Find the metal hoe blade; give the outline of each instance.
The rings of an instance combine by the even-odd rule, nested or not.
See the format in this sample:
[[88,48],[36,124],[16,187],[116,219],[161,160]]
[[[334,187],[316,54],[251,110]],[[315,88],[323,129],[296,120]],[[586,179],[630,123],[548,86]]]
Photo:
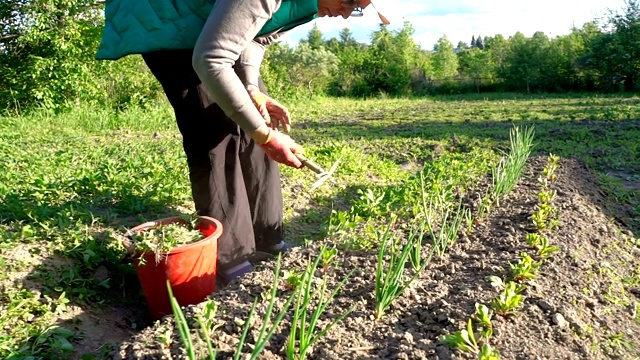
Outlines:
[[299,154],[296,154],[299,160],[307,167],[316,173],[318,180],[310,187],[309,192],[311,192],[318,188],[325,183],[327,179],[331,177],[336,170],[340,162],[342,157],[339,158],[332,166],[328,172],[324,170],[321,166]]

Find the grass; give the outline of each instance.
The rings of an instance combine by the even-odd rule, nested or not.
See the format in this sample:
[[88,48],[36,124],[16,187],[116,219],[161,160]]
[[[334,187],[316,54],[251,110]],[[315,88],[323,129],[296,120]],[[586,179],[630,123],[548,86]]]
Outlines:
[[[96,309],[124,299],[139,303],[143,300],[130,292],[136,281],[131,266],[120,262],[125,250],[115,239],[134,225],[163,216],[188,213],[192,210],[187,168],[178,131],[167,103],[119,113],[104,109],[79,108],[68,114],[39,112],[23,116],[5,116],[0,119],[0,261],[5,270],[0,276],[0,358],[26,356],[56,359],[73,351],[74,339],[82,337],[71,322],[58,322],[59,315],[67,313],[69,303]],[[289,237],[300,242],[321,240],[327,233],[351,248],[378,248],[376,232],[392,212],[399,216],[399,226],[421,214],[420,187],[444,196],[433,200],[433,206],[450,205],[457,195],[469,193],[497,162],[501,154],[509,149],[512,126],[535,127],[537,145],[532,151],[533,155],[555,154],[564,158],[576,157],[601,174],[603,187],[620,201],[635,205],[634,232],[640,223],[640,191],[624,186],[640,169],[640,131],[636,119],[640,117],[640,98],[633,96],[604,96],[574,94],[569,96],[527,96],[515,94],[488,94],[412,99],[358,100],[326,99],[288,104],[294,117],[292,137],[305,147],[309,157],[327,168],[341,156],[341,163],[333,177],[311,195],[294,189],[308,189],[316,179],[309,171],[284,168],[285,188],[285,215]],[[93,275],[102,267],[108,268],[111,277],[99,280]]]

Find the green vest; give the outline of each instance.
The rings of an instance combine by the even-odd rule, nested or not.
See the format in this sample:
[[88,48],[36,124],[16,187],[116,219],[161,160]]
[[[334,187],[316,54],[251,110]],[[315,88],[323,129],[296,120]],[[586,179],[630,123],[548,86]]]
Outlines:
[[[96,59],[115,60],[130,54],[137,54],[159,50],[190,49],[194,47],[215,0],[106,0],[105,11],[105,24],[99,48],[96,55]],[[284,0],[275,14],[265,25],[258,35],[262,35],[277,31],[285,31],[314,19],[318,10],[317,0]]]

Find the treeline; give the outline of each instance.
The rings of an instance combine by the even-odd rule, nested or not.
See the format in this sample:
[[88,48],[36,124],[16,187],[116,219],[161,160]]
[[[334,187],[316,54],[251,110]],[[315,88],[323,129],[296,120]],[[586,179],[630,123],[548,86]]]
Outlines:
[[[372,33],[370,44],[357,42],[349,29],[343,29],[337,38],[326,39],[316,26],[296,47],[281,43],[269,47],[262,69],[263,76],[272,94],[280,97],[324,95],[357,97],[422,95],[426,94],[497,91],[544,92],[593,91],[637,91],[640,62],[640,0],[626,0],[623,9],[611,11],[605,17],[572,29],[569,34],[552,38],[539,31],[529,38],[520,33],[507,37],[502,35],[473,37],[469,44],[461,42],[454,46],[445,35],[430,49],[424,49],[415,43],[412,37],[414,31],[410,23],[405,23],[401,29],[392,31],[384,25]],[[103,26],[103,4],[94,0],[0,0],[0,98],[0,109],[22,110],[37,107],[61,109],[80,103],[118,108],[142,105],[162,95],[160,86],[151,75],[139,56],[130,56],[115,62],[94,60]]]

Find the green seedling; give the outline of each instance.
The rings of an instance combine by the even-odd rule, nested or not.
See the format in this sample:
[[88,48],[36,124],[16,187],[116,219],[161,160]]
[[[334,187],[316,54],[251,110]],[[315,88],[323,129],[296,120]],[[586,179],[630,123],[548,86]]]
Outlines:
[[493,332],[493,327],[491,321],[493,315],[493,311],[483,304],[475,303],[476,312],[474,316],[474,320],[478,322],[481,325],[482,329],[481,333],[483,337],[487,340],[492,336]]
[[216,351],[213,349],[211,341],[211,334],[218,328],[222,326],[222,324],[215,324],[215,318],[217,311],[217,303],[211,299],[207,299],[203,305],[203,309],[201,313],[196,314],[196,320],[199,326],[199,328],[205,340],[209,354],[214,354],[211,358],[215,358]]
[[524,300],[524,296],[520,294],[524,289],[525,287],[521,285],[519,286],[514,282],[508,282],[505,287],[503,291],[500,295],[493,299],[491,305],[494,311],[500,316],[505,317],[512,314],[515,310],[521,306]]
[[[316,330],[320,317],[350,277],[351,273],[345,277],[331,293],[327,296],[327,274],[324,273],[321,286],[317,286],[314,281],[314,275],[321,259],[324,259],[324,252],[327,251],[324,247],[320,254],[313,263],[308,265],[305,272],[300,285],[296,290],[294,306],[294,314],[291,323],[292,323],[286,350],[286,355],[288,359],[304,360],[308,355],[313,345],[335,325],[345,317],[352,312],[352,308],[338,316],[331,322],[319,331]],[[312,301],[317,299],[317,303],[315,309],[309,318],[308,313]],[[313,287],[316,291],[311,291]]]
[[478,355],[478,359],[481,360],[498,360],[500,359],[500,355],[498,351],[493,349],[489,344],[483,344]]
[[[171,285],[168,279],[166,283],[167,288],[171,306],[176,324],[176,326],[178,329],[181,340],[185,349],[187,353],[188,360],[194,360],[198,359],[193,342],[188,324],[188,323],[177,300],[173,294]],[[210,358],[215,360],[215,354],[210,354]]]
[[47,328],[37,336],[32,345],[31,351],[33,354],[37,354],[40,348],[47,348],[54,353],[62,355],[68,355],[75,350],[70,341],[76,334],[75,332],[61,326],[53,325]]
[[538,233],[528,233],[526,237],[526,241],[532,249],[538,250],[542,248],[542,246],[544,235],[542,235]]
[[533,142],[534,132],[533,127],[526,128],[521,133],[519,127],[514,127],[510,132],[510,152],[501,158],[497,165],[492,168],[492,192],[491,197],[496,204],[514,188],[521,176],[524,167],[533,147]]
[[322,269],[325,273],[328,270],[337,255],[338,251],[335,247],[329,250],[324,248],[322,250],[321,248],[322,265]]
[[502,278],[499,277],[494,275],[490,275],[485,278],[490,284],[493,288],[502,288],[504,287],[504,283],[502,279]]
[[466,329],[461,330],[449,335],[444,335],[440,340],[440,342],[453,348],[459,349],[464,352],[471,352],[477,354],[481,351],[476,340],[471,319],[469,319],[467,323]]
[[537,206],[537,210],[531,217],[538,230],[539,231],[543,231],[550,228],[549,223],[550,220],[555,217],[556,213],[556,209],[548,204],[541,203]]
[[512,277],[515,282],[521,282],[530,280],[534,278],[537,274],[537,272],[542,263],[534,261],[532,257],[526,253],[520,253],[520,261],[516,264],[509,264],[512,272]]
[[550,166],[543,168],[543,176],[545,180],[551,181],[555,180],[556,176],[554,172],[555,172],[555,168]]
[[[386,229],[381,235],[379,239],[380,247],[376,270],[375,297],[375,307],[374,316],[376,320],[381,319],[385,311],[404,291],[422,271],[429,262],[431,255],[429,256],[429,260],[425,261],[420,269],[407,279],[404,277],[407,262],[415,244],[410,242],[404,245],[398,254],[398,252],[393,245],[394,242],[392,238],[391,231],[396,221],[396,217],[392,215],[392,219]],[[386,268],[384,263],[387,256],[389,258]],[[417,241],[417,239],[412,240]]]
[[[270,320],[272,315],[277,293],[281,264],[282,254],[279,254],[277,259],[276,268],[274,274],[274,281],[272,285],[270,294],[268,296],[269,300],[259,333],[253,344],[249,347],[252,349],[250,356],[243,357],[243,359],[255,360],[262,351],[283,319],[292,303],[295,293],[292,293],[283,306],[281,310],[273,321]],[[256,297],[254,301],[251,309],[243,325],[243,329],[239,343],[233,358],[233,360],[240,360],[243,349],[245,345],[249,329],[252,327],[252,322],[256,307],[260,299]],[[271,328],[268,327],[271,322]]]
[[294,290],[297,289],[302,282],[304,275],[299,272],[291,270],[284,270],[284,272],[283,276],[285,280],[285,284],[286,288],[290,290]]
[[548,240],[546,237],[542,236],[541,238],[540,249],[538,250],[538,254],[541,258],[546,259],[552,256],[553,253],[558,251],[561,249],[557,246],[553,246],[549,245]]
[[420,270],[424,262],[422,252],[424,235],[426,230],[424,223],[420,223],[420,225],[413,227],[410,231],[409,237],[407,241],[412,245],[412,249],[409,256],[410,261],[413,269],[416,271]]
[[164,348],[169,348],[172,342],[172,331],[169,329],[165,327],[158,329],[158,334],[156,335],[156,339],[160,345]]
[[450,208],[446,209],[440,224],[440,228],[437,234],[434,230],[434,225],[432,217],[427,217],[427,228],[434,242],[434,250],[438,256],[444,256],[449,246],[456,243],[461,228],[463,224],[471,215],[470,208],[462,209],[462,203],[459,203],[456,211]]
[[557,194],[558,193],[554,190],[548,189],[549,190],[544,190],[540,191],[539,196],[539,203],[549,205],[554,201]]

